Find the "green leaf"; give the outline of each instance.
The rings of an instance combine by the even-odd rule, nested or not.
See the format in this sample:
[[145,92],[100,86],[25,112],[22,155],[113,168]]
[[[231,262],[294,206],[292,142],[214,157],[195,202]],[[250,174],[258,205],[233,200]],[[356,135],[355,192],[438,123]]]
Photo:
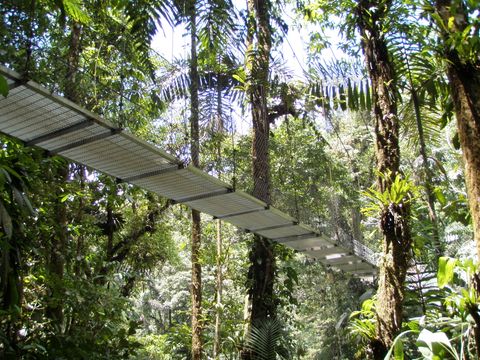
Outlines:
[[366,92],[366,106],[367,110],[372,110],[372,102],[370,90],[370,87],[367,83]]
[[2,201],[0,201],[0,224],[2,225],[4,233],[5,233],[8,238],[11,238],[13,230],[12,220],[9,214]]
[[419,350],[426,359],[445,359],[451,355],[455,359],[460,359],[454,348],[452,346],[450,341],[445,333],[439,332],[433,333],[427,329],[423,329],[420,333],[418,338],[417,343]]
[[412,330],[408,330],[401,333],[395,338],[391,348],[389,350],[384,359],[384,360],[388,360],[392,359],[392,354],[394,360],[404,360],[404,347],[402,338],[411,333],[415,333],[417,331]]
[[458,260],[453,258],[447,257],[440,257],[439,262],[439,268],[437,274],[437,280],[439,288],[444,288],[453,278],[454,273],[454,269],[456,265]]
[[[365,111],[366,107],[365,93],[363,85],[363,80],[360,84],[360,93],[359,91],[360,100],[359,98],[360,104],[360,109]],[[368,84],[367,85],[368,87]]]
[[349,78],[347,84],[348,88],[347,88],[348,93],[347,98],[348,96],[348,105],[349,109],[354,110],[355,110],[354,102],[353,98],[353,94],[352,85],[350,80]]
[[455,149],[458,150],[459,150],[461,146],[458,132],[456,132],[452,139],[452,143]]
[[400,339],[398,339],[393,348],[394,348],[394,359],[397,360],[404,360],[404,350],[403,341]]
[[441,188],[440,187],[436,187],[434,190],[435,195],[437,199],[443,207],[444,206],[447,204],[447,201],[443,193]]
[[7,97],[9,92],[9,89],[7,81],[4,76],[0,75],[0,94],[4,96],[5,97]]
[[[245,84],[245,77],[240,75],[241,74],[233,74],[232,77],[240,83]],[[242,75],[244,75],[243,73]]]
[[91,20],[87,13],[82,9],[82,1],[78,0],[63,0],[63,7],[66,13],[70,18],[83,24],[88,24]]

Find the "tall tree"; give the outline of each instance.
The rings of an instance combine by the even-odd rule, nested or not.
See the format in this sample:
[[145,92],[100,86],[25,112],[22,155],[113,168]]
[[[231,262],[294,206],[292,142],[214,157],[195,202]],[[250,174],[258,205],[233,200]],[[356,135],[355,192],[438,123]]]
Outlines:
[[[269,126],[267,105],[269,68],[271,45],[270,11],[271,3],[267,0],[248,0],[248,38],[246,59],[248,88],[248,96],[251,108],[253,128],[252,153],[253,180],[254,184],[253,195],[259,199],[269,204],[271,200],[270,195],[269,144]],[[251,326],[261,322],[270,317],[275,317],[275,301],[273,291],[275,268],[274,246],[272,242],[259,236],[254,236],[253,244],[249,254],[250,264],[248,275],[248,293],[250,304],[249,322]],[[243,351],[243,359],[250,359],[252,355],[249,351]]]
[[[202,324],[201,317],[202,285],[200,257],[201,239],[201,222],[200,213],[196,210],[192,209],[191,213],[192,221],[191,244],[192,282],[191,294],[192,300],[192,313],[191,317],[192,321],[192,359],[197,360],[201,359],[203,350],[202,341]],[[199,80],[198,67],[197,44],[197,5],[195,0],[190,0],[189,5],[189,19],[191,48],[190,51],[190,117],[190,137],[191,144],[190,148],[192,164],[196,167],[200,167],[199,157],[200,147],[199,136]]]
[[[217,219],[216,224],[216,303],[215,325],[213,351],[213,358],[216,360],[220,360],[221,350],[221,338],[222,316],[223,277],[223,264],[224,262],[222,228],[222,224],[221,219]],[[216,149],[218,179],[219,177],[220,180],[222,171],[221,166],[222,146],[222,142],[224,135],[224,125],[222,101],[222,90],[219,82],[218,81],[216,94],[217,102],[216,110],[218,138],[216,142]]]
[[[48,267],[50,274],[54,279],[52,291],[54,300],[49,303],[46,309],[47,316],[51,319],[56,331],[64,332],[64,311],[62,302],[58,300],[63,297],[64,290],[63,287],[68,230],[68,210],[66,204],[62,199],[64,195],[64,188],[69,175],[69,163],[60,161],[57,167],[53,169],[53,179],[55,191],[55,230],[52,234],[51,241],[51,249]],[[77,87],[77,77],[81,52],[81,37],[83,25],[72,19],[70,26],[70,31],[69,44],[67,54],[67,65],[66,76],[64,82],[65,97],[74,102],[81,101]]]
[[[381,175],[378,177],[377,186],[380,193],[390,192],[394,181],[399,174],[400,158],[399,133],[399,120],[397,114],[397,95],[395,70],[387,47],[386,34],[383,24],[387,19],[392,2],[391,0],[374,1],[370,0],[360,0],[357,5],[356,24],[361,36],[361,43],[372,86],[376,141],[376,157],[377,169]],[[411,238],[408,221],[409,213],[409,207],[403,200],[397,203],[384,204],[381,215],[380,225],[383,236],[383,257],[380,264],[377,298],[377,318],[376,339],[371,343],[375,359],[383,359],[386,353],[402,324],[402,308],[404,296],[404,284],[411,247]]]
[[446,72],[450,85],[457,122],[457,128],[465,166],[465,176],[478,258],[480,258],[480,58],[478,54],[480,50],[479,33],[480,20],[474,12],[478,12],[478,3],[474,1],[450,0],[436,0],[435,5],[435,10],[432,14],[432,18],[436,23],[443,41],[442,56],[446,61]]

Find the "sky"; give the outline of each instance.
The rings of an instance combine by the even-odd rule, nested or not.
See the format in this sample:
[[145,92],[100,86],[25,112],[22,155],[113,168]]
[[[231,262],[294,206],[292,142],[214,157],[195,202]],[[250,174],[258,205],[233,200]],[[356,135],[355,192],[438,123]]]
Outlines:
[[[293,5],[288,5],[284,14],[283,19],[287,24],[289,28],[283,42],[278,50],[278,54],[282,55],[286,65],[291,71],[294,79],[299,80],[305,80],[304,72],[307,68],[307,48],[309,41],[309,30],[305,28],[300,29],[294,25],[294,12]],[[174,28],[165,21],[162,21],[163,28],[159,29],[153,40],[152,47],[167,60],[171,61],[175,58],[187,58],[189,54],[189,36],[185,35],[187,31],[183,24]],[[248,116],[242,116],[240,109],[236,109],[236,132],[242,134],[249,132],[251,128],[251,124]],[[322,58],[335,57],[342,57],[341,53],[335,49],[322,54]],[[237,9],[245,9],[245,1],[233,0],[234,4]],[[333,43],[338,42],[338,34],[332,32],[328,34]]]
[[[289,26],[289,30],[285,39],[278,52],[282,54],[287,65],[293,72],[295,77],[303,78],[303,68],[306,68],[306,51],[305,46],[307,46],[309,36],[307,30],[301,30],[297,29],[292,26],[293,20],[293,11],[287,8],[284,19]],[[163,21],[163,29],[159,29],[153,40],[152,46],[158,52],[167,59],[171,60],[176,57],[187,57],[189,52],[188,43],[188,36],[184,36],[186,32],[184,25],[174,28]],[[234,0],[235,7],[238,9],[245,9],[245,1]]]

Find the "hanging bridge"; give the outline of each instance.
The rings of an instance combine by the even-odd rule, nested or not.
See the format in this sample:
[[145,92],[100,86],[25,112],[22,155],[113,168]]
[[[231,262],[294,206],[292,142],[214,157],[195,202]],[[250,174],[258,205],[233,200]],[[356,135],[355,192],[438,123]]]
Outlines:
[[229,223],[239,228],[283,244],[319,261],[324,264],[358,276],[370,276],[376,272],[376,261],[373,252],[362,244],[352,239],[345,241],[345,234],[330,236],[299,222],[290,216],[244,192],[235,189],[228,184],[192,166],[185,166],[181,161],[158,148],[115,126],[99,116],[58,95],[53,94],[46,88],[31,80],[23,79],[21,75],[1,65],[0,72],[7,80],[9,91],[8,97],[0,97],[0,132],[22,140],[26,146],[38,146],[53,155],[57,155],[152,192]]

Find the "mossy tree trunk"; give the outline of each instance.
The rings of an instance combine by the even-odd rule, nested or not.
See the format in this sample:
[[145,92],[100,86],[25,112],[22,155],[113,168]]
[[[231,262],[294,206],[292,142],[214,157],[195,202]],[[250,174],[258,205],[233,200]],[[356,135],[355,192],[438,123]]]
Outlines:
[[[269,135],[269,127],[267,103],[268,91],[269,62],[271,46],[271,34],[269,13],[271,5],[270,1],[260,1],[248,0],[248,6],[249,26],[248,31],[249,43],[247,49],[246,63],[248,74],[248,95],[251,107],[253,128],[252,157],[253,178],[254,184],[253,195],[268,204],[270,203]],[[255,235],[249,257],[250,261],[250,266],[248,274],[248,294],[250,306],[249,321],[250,326],[260,323],[269,317],[275,317],[276,306],[273,292],[274,286],[275,265],[274,246],[272,241]],[[245,359],[251,359],[253,355],[246,348],[241,355]]]
[[[192,311],[191,317],[192,335],[192,360],[200,360],[202,357],[203,348],[202,339],[202,309],[201,305],[202,299],[202,280],[200,259],[201,239],[201,221],[200,212],[193,209],[191,211],[192,224],[191,237],[191,261],[192,271],[191,278],[192,282],[191,287]],[[198,68],[197,45],[197,17],[196,0],[191,0],[189,4],[190,30],[191,49],[190,58],[190,123],[191,159],[193,166],[200,167],[199,155],[200,151],[199,146],[199,79]]]
[[463,54],[459,52],[456,46],[465,31],[470,24],[466,8],[462,1],[442,0],[437,0],[435,4],[437,13],[443,24],[438,24],[445,45],[443,54],[447,64],[447,76],[450,84],[456,116],[458,133],[465,167],[465,178],[478,258],[480,259],[480,62],[478,54],[469,54],[473,49],[468,49],[472,44],[463,39],[461,46],[468,48],[463,50]]
[[[376,157],[377,169],[380,173],[386,175],[378,177],[378,188],[380,192],[390,191],[393,181],[399,172],[400,158],[399,135],[399,120],[397,114],[397,106],[394,67],[389,54],[382,23],[386,21],[391,1],[383,1],[359,0],[357,10],[357,26],[362,37],[362,47],[372,86],[376,140]],[[404,203],[396,204],[392,203],[385,206],[381,214],[380,225],[383,236],[383,255],[380,265],[376,308],[377,314],[377,322],[376,337],[371,344],[375,359],[383,359],[398,332],[401,328],[402,320],[402,309],[404,297],[404,285],[411,248],[411,239],[408,222],[409,210],[408,205]]]

